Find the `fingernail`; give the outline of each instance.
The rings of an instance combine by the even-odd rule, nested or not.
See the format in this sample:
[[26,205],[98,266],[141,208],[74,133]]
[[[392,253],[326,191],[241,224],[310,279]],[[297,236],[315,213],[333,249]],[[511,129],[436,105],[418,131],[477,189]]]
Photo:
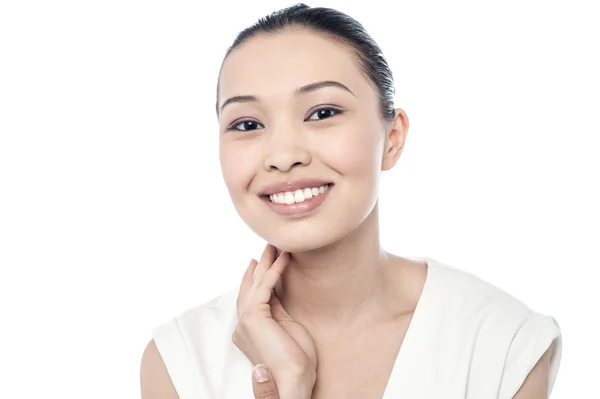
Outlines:
[[254,367],[253,374],[255,381],[261,383],[261,382],[265,382],[269,380],[269,375],[268,371],[264,365],[260,364],[259,364]]

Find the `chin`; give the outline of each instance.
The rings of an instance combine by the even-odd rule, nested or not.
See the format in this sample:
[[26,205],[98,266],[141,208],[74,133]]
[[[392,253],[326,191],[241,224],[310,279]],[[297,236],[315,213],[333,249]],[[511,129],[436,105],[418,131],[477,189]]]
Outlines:
[[336,241],[334,240],[324,240],[317,237],[312,237],[309,239],[295,238],[288,238],[280,236],[276,237],[271,237],[271,240],[267,237],[263,237],[266,241],[270,243],[280,250],[292,253],[300,253],[312,251],[320,249]]
[[[292,253],[300,253],[319,250],[340,241],[363,224],[373,209],[360,201],[346,202],[344,207],[333,209],[322,208],[317,212],[306,217],[284,220],[264,212],[260,209],[246,208],[239,208],[238,213],[249,228],[260,237],[277,248]],[[362,208],[364,212],[355,211]]]
[[266,231],[266,229],[253,229],[259,236],[277,248],[292,253],[302,253],[317,250],[328,246],[342,239],[348,232],[341,226],[337,225],[335,229],[325,227],[316,223],[307,223],[306,225],[284,226]]

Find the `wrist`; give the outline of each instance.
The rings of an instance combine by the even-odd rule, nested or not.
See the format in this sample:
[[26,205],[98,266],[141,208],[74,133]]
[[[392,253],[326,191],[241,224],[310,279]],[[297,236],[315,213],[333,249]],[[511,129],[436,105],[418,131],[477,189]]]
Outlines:
[[312,376],[305,376],[303,378],[285,381],[277,382],[277,388],[279,395],[279,399],[311,399],[314,386],[316,378]]
[[292,388],[286,388],[278,389],[279,399],[311,399],[312,395],[312,387],[309,388],[305,386],[301,387],[297,386]]

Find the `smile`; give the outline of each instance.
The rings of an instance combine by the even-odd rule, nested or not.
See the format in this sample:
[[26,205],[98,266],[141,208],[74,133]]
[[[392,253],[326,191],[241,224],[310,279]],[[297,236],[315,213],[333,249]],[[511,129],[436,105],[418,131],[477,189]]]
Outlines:
[[284,215],[302,215],[310,212],[317,208],[325,200],[334,184],[327,184],[316,187],[310,187],[293,191],[281,192],[262,196],[263,201],[275,212]]
[[322,186],[302,189],[291,191],[284,192],[273,194],[268,196],[270,201],[274,203],[291,205],[295,203],[301,203],[314,197],[321,195],[329,189],[329,184],[327,184]]

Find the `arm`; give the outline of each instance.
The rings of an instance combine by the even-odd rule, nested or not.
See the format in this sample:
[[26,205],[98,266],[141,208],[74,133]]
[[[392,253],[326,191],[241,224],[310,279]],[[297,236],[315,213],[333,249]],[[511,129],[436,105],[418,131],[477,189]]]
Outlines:
[[141,388],[141,399],[179,399],[170,377],[153,339],[148,344],[145,349],[142,357],[140,374]]
[[551,361],[554,355],[556,347],[556,341],[554,341],[529,374],[516,394],[513,399],[549,399],[549,394],[548,390],[549,382],[549,377]]

